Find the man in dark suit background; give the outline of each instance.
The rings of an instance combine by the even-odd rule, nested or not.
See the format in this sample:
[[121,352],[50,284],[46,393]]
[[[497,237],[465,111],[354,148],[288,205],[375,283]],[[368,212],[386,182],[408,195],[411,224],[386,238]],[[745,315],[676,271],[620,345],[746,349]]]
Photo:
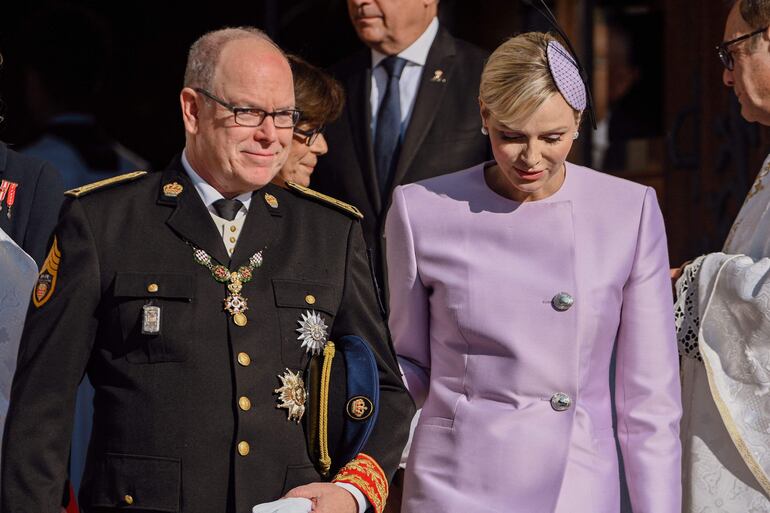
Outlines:
[[437,14],[438,0],[348,0],[348,11],[357,34],[368,48],[334,66],[332,71],[345,87],[348,100],[345,110],[339,120],[328,127],[325,133],[330,151],[320,162],[313,178],[313,188],[356,205],[364,213],[363,227],[372,265],[381,288],[384,283],[384,256],[381,233],[392,190],[396,186],[466,168],[491,157],[487,139],[482,135],[477,97],[480,76],[487,53],[482,50],[456,38],[439,25]]

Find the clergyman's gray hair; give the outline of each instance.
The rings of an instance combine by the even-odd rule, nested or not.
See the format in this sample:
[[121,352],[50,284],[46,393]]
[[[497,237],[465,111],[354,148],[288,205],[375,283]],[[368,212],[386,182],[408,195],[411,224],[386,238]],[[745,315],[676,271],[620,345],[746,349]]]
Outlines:
[[770,0],[738,0],[741,17],[750,25],[752,29],[756,30],[770,25]]

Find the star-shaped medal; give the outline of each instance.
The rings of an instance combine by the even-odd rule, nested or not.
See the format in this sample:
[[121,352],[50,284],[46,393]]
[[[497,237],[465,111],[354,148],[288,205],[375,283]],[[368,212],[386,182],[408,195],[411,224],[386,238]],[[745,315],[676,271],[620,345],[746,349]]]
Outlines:
[[315,355],[320,353],[326,343],[328,335],[327,331],[328,327],[321,315],[314,311],[306,311],[297,322],[301,326],[295,330],[301,334],[297,338],[302,342],[301,347],[305,347],[307,352]]

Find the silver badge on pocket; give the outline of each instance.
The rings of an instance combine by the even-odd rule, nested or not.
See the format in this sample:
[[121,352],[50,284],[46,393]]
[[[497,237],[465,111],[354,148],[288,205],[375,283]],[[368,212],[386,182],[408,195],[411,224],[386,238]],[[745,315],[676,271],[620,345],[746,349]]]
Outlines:
[[160,333],[161,325],[161,308],[155,304],[148,303],[143,306],[142,321],[142,326],[141,333],[144,335],[157,335]]

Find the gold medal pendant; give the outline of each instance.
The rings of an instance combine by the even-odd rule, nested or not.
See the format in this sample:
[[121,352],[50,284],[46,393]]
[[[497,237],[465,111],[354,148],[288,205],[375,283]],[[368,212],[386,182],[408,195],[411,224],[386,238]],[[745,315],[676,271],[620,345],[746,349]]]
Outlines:
[[248,309],[247,303],[247,299],[242,296],[238,293],[235,293],[231,292],[224,300],[224,308],[233,318],[235,324],[241,327],[245,326],[247,323],[247,318],[244,312]]

